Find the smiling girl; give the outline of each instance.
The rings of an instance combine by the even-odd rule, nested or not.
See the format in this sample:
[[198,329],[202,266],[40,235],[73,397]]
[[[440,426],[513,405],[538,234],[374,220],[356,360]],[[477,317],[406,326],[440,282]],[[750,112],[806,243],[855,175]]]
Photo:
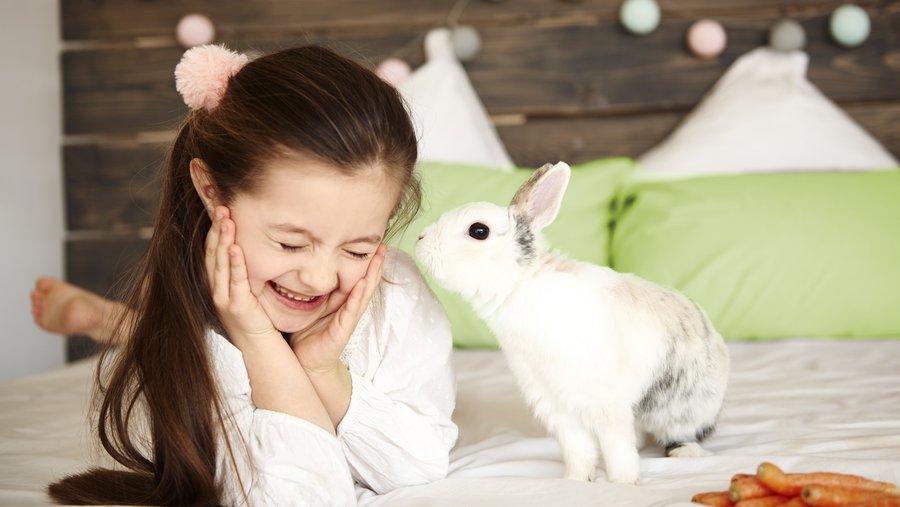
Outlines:
[[167,160],[155,228],[126,304],[115,303],[58,280],[40,279],[31,297],[36,322],[47,330],[66,334],[83,333],[120,346],[102,358],[113,362],[101,381],[98,432],[103,447],[125,470],[92,469],[52,484],[48,491],[57,502],[187,505],[355,505],[354,483],[380,494],[400,486],[425,483],[445,476],[457,431],[450,418],[455,399],[449,326],[441,309],[407,255],[384,248],[385,238],[409,221],[418,209],[419,189],[415,175],[416,139],[407,113],[396,91],[366,69],[326,49],[313,46],[285,50],[251,61],[218,45],[189,49],[176,69],[176,85],[191,110],[175,138]]

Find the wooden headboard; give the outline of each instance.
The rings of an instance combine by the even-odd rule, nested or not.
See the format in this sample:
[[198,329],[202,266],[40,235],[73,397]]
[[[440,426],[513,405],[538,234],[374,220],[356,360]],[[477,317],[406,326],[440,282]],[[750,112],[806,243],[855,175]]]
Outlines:
[[[75,283],[106,294],[143,250],[152,228],[164,149],[186,109],[174,88],[173,70],[183,51],[174,39],[174,27],[183,15],[198,11],[214,20],[218,40],[237,50],[263,52],[307,42],[323,43],[371,67],[389,56],[399,56],[415,67],[424,61],[422,44],[426,31],[453,21],[477,27],[482,39],[481,52],[465,67],[515,163],[527,167],[561,159],[573,163],[613,155],[636,156],[662,139],[703,95],[736,57],[766,42],[769,27],[785,15],[801,23],[807,34],[806,50],[810,56],[809,79],[885,145],[896,156],[900,157],[900,1],[858,0],[873,20],[870,38],[860,48],[844,49],[831,42],[827,29],[828,14],[844,2],[817,0],[658,0],[663,18],[658,30],[646,37],[629,36],[616,21],[621,0],[266,0],[195,0],[188,2],[169,0],[61,0],[63,49],[62,60],[64,99],[64,172],[66,211],[66,277]],[[690,23],[706,16],[721,22],[728,32],[728,47],[717,59],[704,62],[689,55],[683,39]],[[82,339],[70,340],[69,358],[81,357],[89,350]]]

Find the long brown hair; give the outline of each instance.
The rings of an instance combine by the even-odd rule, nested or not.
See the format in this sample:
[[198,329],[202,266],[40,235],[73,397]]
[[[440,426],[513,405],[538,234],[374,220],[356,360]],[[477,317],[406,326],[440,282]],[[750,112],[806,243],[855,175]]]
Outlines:
[[[217,449],[218,436],[223,434],[227,420],[204,337],[208,329],[222,330],[211,298],[203,261],[204,241],[211,223],[188,174],[191,159],[203,160],[226,205],[239,193],[253,190],[265,161],[292,153],[314,157],[346,172],[374,166],[383,168],[402,190],[388,231],[406,225],[418,209],[421,194],[413,170],[417,154],[416,139],[408,113],[396,90],[365,68],[323,47],[307,46],[278,52],[253,60],[231,78],[220,104],[215,109],[190,111],[168,153],[154,233],[138,267],[126,302],[135,312],[135,320],[119,322],[119,332],[130,336],[119,352],[102,358],[114,358],[108,378],[102,380],[98,367],[99,439],[103,447],[125,470],[92,469],[51,484],[48,492],[56,502],[74,504],[220,505],[223,493],[217,479],[217,453],[231,453],[230,449]],[[137,407],[144,407],[150,435],[136,435]],[[149,436],[150,452],[142,449]]]

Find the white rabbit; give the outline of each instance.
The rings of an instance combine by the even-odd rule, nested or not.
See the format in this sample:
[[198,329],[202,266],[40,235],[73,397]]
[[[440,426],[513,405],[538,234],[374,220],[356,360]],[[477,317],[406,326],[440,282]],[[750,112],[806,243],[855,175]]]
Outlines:
[[489,203],[472,203],[448,212],[423,231],[416,246],[416,255],[437,281],[466,298],[495,334],[522,391],[537,417],[560,442],[567,478],[592,481],[601,451],[609,481],[635,484],[639,478],[638,440],[649,434],[665,449],[668,456],[700,456],[708,454],[698,444],[713,431],[723,402],[729,369],[728,349],[700,307],[681,294],[630,274],[620,274],[610,268],[573,260],[549,250],[539,232],[556,218],[570,175],[570,167],[562,162],[542,167],[517,191],[508,209]]

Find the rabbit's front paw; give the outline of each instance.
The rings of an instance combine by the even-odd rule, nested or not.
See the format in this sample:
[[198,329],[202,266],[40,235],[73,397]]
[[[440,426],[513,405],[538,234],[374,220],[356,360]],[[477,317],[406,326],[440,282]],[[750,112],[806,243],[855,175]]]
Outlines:
[[573,460],[567,460],[564,478],[572,480],[577,480],[590,482],[594,479],[596,463],[595,459],[581,459],[576,462]]
[[609,481],[615,483],[636,484],[639,479],[639,467],[629,468],[631,467],[622,469],[610,468],[607,473],[607,477]]
[[635,449],[631,452],[623,452],[619,455],[614,457],[610,457],[606,459],[606,467],[607,477],[610,482],[619,483],[637,483],[640,474],[639,463],[639,457]]

